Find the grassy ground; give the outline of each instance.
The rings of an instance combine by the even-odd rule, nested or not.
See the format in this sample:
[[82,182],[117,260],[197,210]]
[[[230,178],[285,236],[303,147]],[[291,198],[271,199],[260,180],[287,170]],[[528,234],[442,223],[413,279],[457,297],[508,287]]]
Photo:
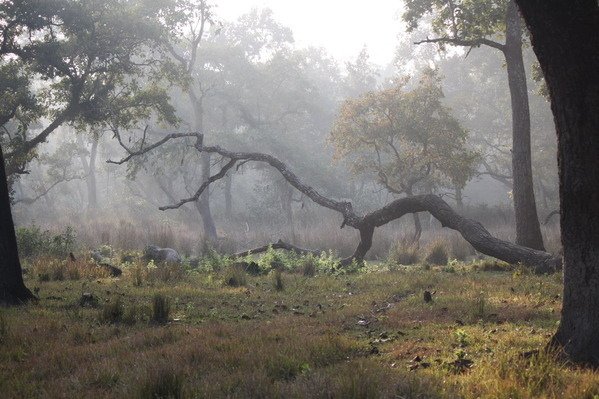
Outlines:
[[[283,271],[278,282],[276,272],[253,277],[232,269],[195,272],[128,266],[120,279],[106,278],[102,272],[80,264],[52,275],[48,259],[30,263],[27,283],[40,297],[39,303],[11,309],[0,309],[0,390],[2,398],[91,397],[155,398],[159,397],[228,398],[549,398],[599,398],[599,373],[566,366],[547,354],[529,356],[531,351],[541,349],[556,328],[561,304],[561,276],[534,276],[518,270],[483,271],[461,264],[440,268],[369,266],[358,274],[318,273],[310,278],[299,272]],[[424,302],[424,291],[432,293],[432,302]],[[83,292],[92,295],[82,300]]]

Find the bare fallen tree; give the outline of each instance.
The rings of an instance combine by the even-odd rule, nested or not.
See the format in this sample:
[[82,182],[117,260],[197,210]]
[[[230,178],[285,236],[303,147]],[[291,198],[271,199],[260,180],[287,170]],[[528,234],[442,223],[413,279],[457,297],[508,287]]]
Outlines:
[[[445,227],[458,231],[476,250],[484,254],[512,264],[520,263],[528,266],[538,273],[552,272],[561,268],[561,259],[546,252],[525,247],[495,238],[479,223],[459,215],[440,197],[432,194],[415,196],[398,199],[380,209],[361,216],[354,212],[352,204],[346,201],[339,201],[323,196],[312,187],[306,184],[281,161],[275,157],[267,154],[252,152],[233,152],[217,146],[204,146],[202,133],[195,133],[197,139],[195,145],[196,151],[219,155],[228,160],[220,171],[201,184],[194,196],[181,200],[177,203],[158,208],[163,211],[179,208],[187,203],[197,201],[203,192],[213,183],[225,177],[230,170],[248,162],[263,162],[278,170],[289,184],[319,205],[339,213],[344,217],[340,227],[350,226],[360,231],[360,241],[353,255],[340,261],[343,266],[355,262],[362,262],[371,247],[375,229],[382,226],[407,214],[422,212],[428,212]],[[135,156],[143,154],[159,146],[152,145],[137,151],[126,150],[129,155],[121,161],[111,162],[121,164]],[[281,242],[271,245],[301,253],[316,252],[295,247]],[[188,137],[193,134],[170,135],[158,143],[179,137]],[[255,250],[236,254],[240,256],[261,251]],[[269,246],[260,247],[265,251]]]

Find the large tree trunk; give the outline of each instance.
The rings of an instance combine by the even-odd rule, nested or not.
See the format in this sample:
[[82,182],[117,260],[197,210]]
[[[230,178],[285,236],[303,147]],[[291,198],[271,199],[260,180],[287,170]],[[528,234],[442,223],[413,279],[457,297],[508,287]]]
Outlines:
[[517,0],[531,33],[533,47],[541,65],[549,89],[558,138],[558,157],[560,185],[562,243],[564,250],[564,290],[561,322],[552,342],[560,347],[575,362],[599,365],[599,101],[599,6],[596,0]]
[[19,259],[16,239],[10,204],[7,178],[2,150],[0,145],[0,304],[17,304],[25,302],[34,298],[33,294],[25,287],[22,276],[22,271]]
[[516,224],[516,244],[539,250],[544,250],[543,241],[538,218],[535,200],[531,159],[531,136],[529,103],[525,70],[522,51],[522,31],[519,12],[516,5],[512,0],[508,6],[506,20],[506,41],[504,53],[506,62],[511,99],[512,121],[512,159],[513,181],[513,196]]

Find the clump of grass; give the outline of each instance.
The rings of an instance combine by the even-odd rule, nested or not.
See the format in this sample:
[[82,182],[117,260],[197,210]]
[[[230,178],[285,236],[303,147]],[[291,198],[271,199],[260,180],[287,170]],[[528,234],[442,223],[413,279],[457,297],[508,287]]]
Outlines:
[[266,366],[267,375],[273,380],[290,381],[303,372],[306,372],[310,370],[309,365],[293,357],[282,354],[278,354],[268,359]]
[[108,302],[102,308],[100,315],[100,321],[104,323],[114,324],[119,323],[123,320],[124,311],[124,307],[119,297],[116,300]]
[[412,243],[407,243],[409,242],[405,239],[396,242],[391,248],[388,255],[388,259],[389,263],[396,265],[413,265],[419,262],[418,250],[417,246]]
[[317,267],[316,263],[312,257],[302,259],[300,269],[303,276],[308,277],[313,277],[315,276],[317,271]]
[[245,271],[240,267],[236,265],[231,265],[233,266],[228,267],[224,275],[224,285],[232,287],[239,287],[247,285],[247,279]]
[[480,319],[484,318],[487,312],[487,301],[486,296],[484,292],[480,292],[475,298],[473,312],[474,310],[473,316]]
[[105,269],[86,259],[74,261],[70,260],[64,260],[43,256],[37,258],[30,263],[28,268],[31,274],[37,277],[40,282],[56,281],[88,279],[105,278],[109,276],[109,272]]
[[8,323],[2,311],[0,309],[0,344],[2,344],[6,342],[9,332],[9,328]]
[[509,264],[505,262],[489,259],[483,259],[472,263],[472,270],[478,271],[489,272],[493,272],[510,271],[514,270],[514,266]]
[[446,265],[448,262],[448,253],[446,244],[443,241],[439,240],[432,243],[429,248],[425,259],[427,263],[442,266]]
[[453,234],[449,240],[449,245],[451,257],[452,259],[456,259],[460,261],[464,261],[476,253],[473,247],[461,236]]
[[162,295],[158,294],[153,297],[152,306],[152,317],[151,322],[158,324],[165,324],[169,321],[170,307],[170,301]]
[[136,396],[140,399],[178,399],[184,397],[183,376],[175,371],[167,367],[162,367],[149,375],[139,386],[138,392]]
[[276,291],[283,291],[284,289],[284,283],[281,270],[279,269],[275,269],[273,273],[273,285]]

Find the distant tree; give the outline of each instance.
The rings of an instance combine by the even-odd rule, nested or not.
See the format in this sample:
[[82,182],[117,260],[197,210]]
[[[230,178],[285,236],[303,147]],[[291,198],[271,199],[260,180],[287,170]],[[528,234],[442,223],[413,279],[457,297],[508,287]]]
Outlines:
[[0,162],[0,302],[16,303],[30,299],[32,295],[23,284],[18,256],[10,207],[7,177],[23,172],[28,161],[36,155],[36,147],[45,141],[60,125],[69,124],[78,128],[108,125],[127,128],[135,124],[137,120],[155,115],[158,120],[168,123],[176,123],[173,107],[169,105],[167,92],[159,83],[170,77],[168,65],[160,61],[159,53],[162,30],[157,18],[160,10],[155,2],[143,0],[115,0],[82,2],[73,0],[21,0],[0,3],[0,72],[10,79],[0,85],[0,97],[6,106],[1,112],[0,146],[5,150]]
[[532,37],[532,44],[544,74],[550,97],[558,135],[558,148],[561,208],[561,234],[564,251],[564,290],[561,322],[551,344],[562,348],[572,361],[599,367],[599,147],[599,74],[599,5],[596,0],[517,0]]
[[[516,220],[516,242],[521,245],[540,250],[544,249],[535,200],[531,156],[530,114],[526,75],[522,50],[523,35],[520,16],[514,0],[406,0],[407,9],[403,18],[408,22],[410,30],[416,29],[423,17],[433,13],[432,30],[439,37],[423,39],[420,43],[437,43],[442,46],[451,45],[471,48],[486,46],[499,50],[503,54],[506,64],[511,98],[512,120],[512,147],[513,197]],[[494,40],[497,36],[505,36],[505,44]]]
[[[190,115],[184,114],[183,119],[191,126],[194,131],[202,134],[206,133],[205,117],[206,111],[205,101],[213,87],[202,78],[206,65],[205,60],[200,59],[201,47],[206,41],[212,28],[217,25],[214,19],[213,7],[208,0],[173,0],[173,5],[169,10],[164,21],[165,25],[169,34],[165,39],[166,45],[173,60],[178,66],[187,82],[184,88],[189,104]],[[196,207],[202,219],[205,237],[210,241],[217,240],[217,232],[210,205],[210,194],[207,190],[198,200]],[[210,169],[211,163],[209,154],[201,154],[201,179],[208,179],[210,175]]]
[[[477,154],[466,148],[467,133],[442,103],[443,94],[435,71],[426,71],[417,86],[411,90],[406,89],[404,81],[388,89],[376,92],[370,92],[357,99],[347,100],[343,105],[331,134],[331,140],[336,150],[336,158],[347,158],[354,174],[374,173],[378,182],[393,194],[412,196],[419,193],[431,192],[440,187],[462,188],[474,174]],[[416,240],[421,230],[417,216],[415,216]]]

